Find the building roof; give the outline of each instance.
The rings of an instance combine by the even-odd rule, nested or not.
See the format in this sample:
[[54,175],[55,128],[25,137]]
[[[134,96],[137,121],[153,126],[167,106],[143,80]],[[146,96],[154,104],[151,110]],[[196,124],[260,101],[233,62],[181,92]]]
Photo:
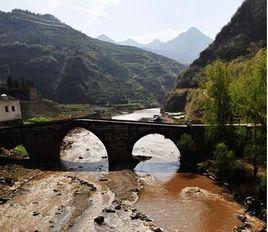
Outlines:
[[0,101],[6,101],[17,100],[17,99],[11,96],[9,96],[3,93],[3,94],[0,95]]

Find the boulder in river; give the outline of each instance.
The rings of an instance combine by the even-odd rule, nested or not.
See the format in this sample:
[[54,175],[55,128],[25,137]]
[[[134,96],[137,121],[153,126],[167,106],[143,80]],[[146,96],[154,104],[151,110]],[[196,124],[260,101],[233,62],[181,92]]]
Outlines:
[[103,223],[104,223],[104,217],[103,216],[99,216],[95,218],[94,221],[96,223],[100,225]]

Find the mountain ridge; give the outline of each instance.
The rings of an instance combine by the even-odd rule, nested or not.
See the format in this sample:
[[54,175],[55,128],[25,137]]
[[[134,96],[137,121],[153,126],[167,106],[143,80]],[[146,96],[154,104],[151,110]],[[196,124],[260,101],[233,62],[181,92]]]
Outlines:
[[108,37],[107,37],[109,41],[114,41],[114,43],[129,46],[133,46],[141,48],[167,57],[177,61],[181,63],[188,64],[200,55],[198,54],[207,47],[213,40],[203,33],[198,29],[194,27],[191,27],[174,38],[166,42],[163,42],[158,39],[155,39],[149,43],[145,44],[142,44],[132,39],[128,39],[124,41],[117,42]]

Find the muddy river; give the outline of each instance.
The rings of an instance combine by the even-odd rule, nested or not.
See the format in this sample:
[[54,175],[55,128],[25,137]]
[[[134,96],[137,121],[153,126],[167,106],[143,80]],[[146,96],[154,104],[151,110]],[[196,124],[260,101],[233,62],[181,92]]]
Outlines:
[[[108,172],[108,162],[106,149],[99,139],[89,131],[79,128],[69,133],[65,138],[66,146],[61,155],[62,167],[57,170],[50,170],[34,169],[31,176],[23,183],[19,183],[14,186],[14,196],[6,204],[0,205],[0,232],[19,231],[136,231],[161,231],[160,227],[164,231],[199,232],[232,231],[234,227],[241,224],[236,215],[244,211],[242,206],[233,201],[228,192],[210,179],[202,175],[177,173],[180,165],[179,159],[180,155],[178,148],[169,140],[158,134],[148,135],[139,140],[134,146],[133,155],[147,156],[152,158],[144,162],[139,163],[133,172],[126,170],[115,172]],[[115,116],[114,119],[133,120],[138,120],[142,118],[151,118],[155,115],[161,113],[159,108],[135,111],[134,113]],[[103,222],[99,223],[93,221],[99,216]],[[252,219],[256,225],[260,224],[256,219]]]

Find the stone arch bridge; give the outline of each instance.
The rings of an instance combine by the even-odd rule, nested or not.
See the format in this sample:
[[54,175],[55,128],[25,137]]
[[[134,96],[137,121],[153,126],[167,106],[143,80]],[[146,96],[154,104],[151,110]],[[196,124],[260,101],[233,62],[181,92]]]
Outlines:
[[204,125],[192,125],[192,128],[185,125],[165,124],[160,124],[144,122],[126,121],[99,119],[73,119],[67,120],[56,121],[26,125],[9,128],[0,129],[0,146],[11,148],[21,144],[25,147],[31,159],[37,161],[46,162],[60,160],[60,151],[62,142],[64,138],[69,132],[75,128],[84,128],[95,134],[102,142],[107,150],[109,165],[109,170],[113,170],[125,168],[133,168],[140,162],[132,156],[132,150],[135,143],[141,138],[149,134],[160,134],[171,140],[177,145],[180,138],[183,134],[191,134],[194,141],[197,154],[181,154],[180,160],[181,164],[180,168],[184,171],[192,169],[196,162],[206,160],[208,154],[204,145]]

